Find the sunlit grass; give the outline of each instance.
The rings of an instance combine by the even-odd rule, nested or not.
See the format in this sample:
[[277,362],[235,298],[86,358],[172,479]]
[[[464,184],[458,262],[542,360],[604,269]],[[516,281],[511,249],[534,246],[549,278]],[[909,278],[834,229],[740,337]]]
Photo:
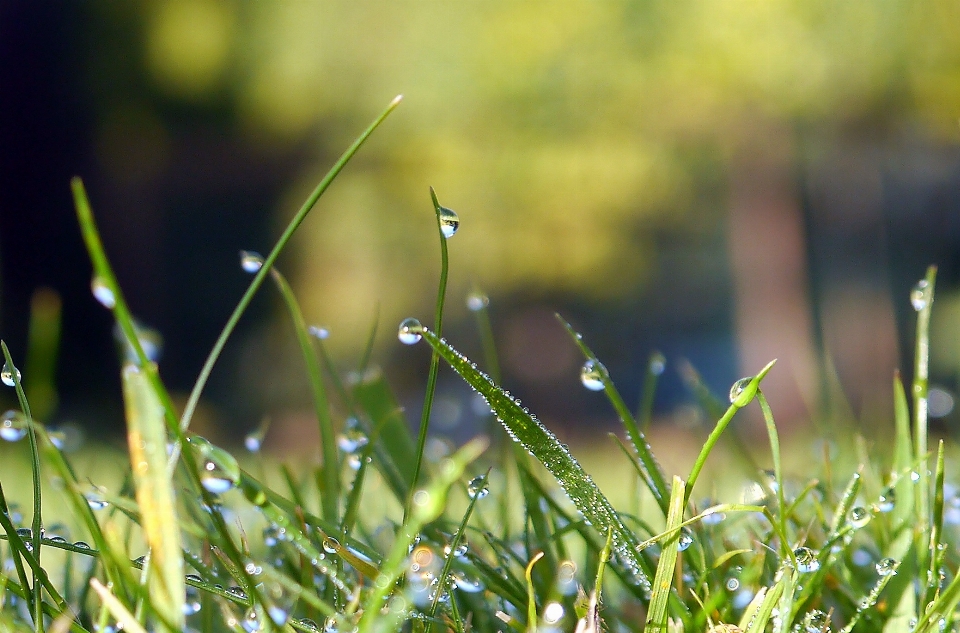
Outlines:
[[[175,409],[109,265],[81,181],[73,182],[78,215],[95,272],[93,293],[116,318],[127,347],[123,369],[129,452],[95,447],[69,453],[31,413],[14,360],[4,344],[4,382],[16,389],[21,409],[4,415],[0,470],[3,573],[0,577],[0,629],[16,631],[350,631],[705,631],[953,631],[960,594],[957,547],[960,497],[946,479],[947,461],[957,450],[927,436],[925,377],[935,274],[933,267],[911,298],[918,315],[917,378],[909,393],[894,379],[895,409],[880,436],[894,438],[892,448],[851,434],[813,453],[809,437],[782,438],[762,387],[773,361],[732,386],[727,403],[703,390],[690,369],[687,377],[712,421],[709,427],[689,431],[702,448],[688,451],[659,446],[649,425],[651,393],[645,393],[637,417],[625,404],[612,377],[585,341],[591,337],[559,319],[586,360],[580,378],[586,388],[604,392],[626,435],[586,450],[569,447],[500,385],[496,341],[482,293],[476,290],[467,303],[476,314],[485,357],[479,366],[440,336],[449,267],[447,252],[460,222],[430,191],[440,245],[440,281],[432,326],[411,318],[399,326],[398,343],[430,345],[433,355],[419,427],[414,428],[383,376],[365,353],[358,374],[339,376],[325,350],[322,333],[309,329],[294,293],[274,264],[300,222],[362,143],[396,106],[396,100],[372,123],[321,182],[265,259],[247,254],[240,265],[254,277],[211,352],[184,410]],[[188,430],[205,383],[231,332],[268,274],[286,305],[310,381],[321,444],[319,465],[285,464],[259,452],[266,426],[235,455]],[[490,433],[440,455],[427,449],[432,396],[440,363],[447,363],[491,407]],[[748,447],[734,440],[721,454],[721,439],[736,439],[729,425],[743,407],[759,407],[766,424],[767,442]],[[645,384],[651,392],[665,360],[654,356]]]

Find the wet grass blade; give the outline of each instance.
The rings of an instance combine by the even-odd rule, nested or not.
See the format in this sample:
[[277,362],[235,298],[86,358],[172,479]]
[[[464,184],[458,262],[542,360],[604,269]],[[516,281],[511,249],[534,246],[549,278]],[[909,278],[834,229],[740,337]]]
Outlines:
[[681,478],[675,476],[672,483],[670,500],[665,530],[668,534],[661,544],[661,555],[657,566],[644,633],[655,633],[667,631],[668,607],[679,550],[680,526],[683,520],[685,484]]
[[339,461],[335,435],[319,360],[313,346],[302,311],[290,285],[277,269],[273,268],[271,273],[290,315],[305,364],[309,380],[320,433],[323,462],[321,466],[323,489],[321,497],[322,512],[325,520],[333,522],[338,520],[338,502],[340,495]]
[[[895,439],[893,467],[894,472],[907,472],[914,466],[915,462],[920,456],[914,454],[911,433],[910,415],[905,390],[898,371],[893,382],[894,404]],[[907,477],[899,477],[895,485],[896,497],[897,501],[891,514],[892,523],[896,526],[904,525],[913,522],[914,514],[917,510],[914,495],[915,484]]]
[[178,631],[184,628],[185,587],[181,541],[172,481],[167,472],[167,434],[161,405],[146,375],[152,368],[140,369],[131,363],[123,368],[122,381],[127,423],[130,457],[136,490],[136,497],[140,512],[140,521],[150,553],[150,570],[147,581],[152,607]]
[[[636,551],[637,540],[633,533],[623,524],[619,516],[607,499],[577,461],[553,434],[509,395],[478,370],[470,361],[431,331],[424,328],[422,336],[465,381],[483,396],[513,439],[538,459],[557,480],[567,495],[584,517],[599,531],[612,530],[614,549],[624,564],[643,574],[647,574],[648,566]],[[648,574],[644,580],[649,583],[650,579]]]
[[[937,270],[936,266],[930,266],[924,278],[920,281],[911,294],[911,302],[917,311],[914,377],[913,386],[914,422],[914,455],[922,461],[919,470],[920,477],[917,484],[916,506],[920,533],[926,535],[929,529],[930,493],[928,466],[928,393],[929,371],[929,330]],[[921,557],[921,570],[926,561]]]

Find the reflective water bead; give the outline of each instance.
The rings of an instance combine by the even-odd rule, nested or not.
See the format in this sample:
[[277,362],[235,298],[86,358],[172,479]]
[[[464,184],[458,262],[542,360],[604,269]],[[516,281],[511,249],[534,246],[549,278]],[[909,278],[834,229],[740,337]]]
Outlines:
[[910,295],[910,302],[915,311],[921,311],[927,306],[929,299],[929,285],[926,279],[922,279],[912,288]]
[[478,580],[468,578],[460,572],[454,572],[451,576],[454,586],[460,591],[467,593],[478,593],[484,589],[484,585]]
[[330,553],[335,553],[339,551],[340,545],[339,541],[335,538],[331,536],[328,536],[323,539],[322,546],[325,552]]
[[485,476],[479,476],[474,478],[468,483],[467,492],[471,499],[481,499],[485,497],[489,494],[489,486]]
[[28,539],[32,538],[32,530],[29,528],[18,528],[16,531],[17,535],[22,539]]
[[319,340],[324,340],[328,338],[330,334],[329,330],[325,327],[313,325],[308,328],[308,333]]
[[100,304],[109,309],[115,308],[116,303],[116,299],[113,292],[104,280],[98,276],[94,276],[91,281],[91,291],[94,297]]
[[852,525],[857,528],[861,528],[868,524],[872,517],[869,510],[861,506],[857,506],[852,508],[849,514],[849,520]]
[[87,543],[83,541],[77,541],[73,543],[73,547],[80,549],[88,550],[92,549],[90,545]]
[[100,492],[87,492],[84,496],[89,506],[92,510],[103,510],[109,506],[109,502],[104,498]]
[[798,547],[793,552],[796,559],[797,571],[801,573],[807,573],[816,571],[820,568],[820,563],[815,552],[809,548],[805,547]]
[[236,485],[240,478],[240,469],[234,457],[224,450],[209,444],[202,450],[205,455],[200,475],[201,483],[206,490],[215,494],[225,493]]
[[655,352],[650,359],[648,368],[651,374],[659,376],[665,371],[666,359],[662,353]]
[[604,379],[608,377],[608,373],[604,365],[597,360],[593,359],[588,359],[581,368],[580,377],[581,383],[588,389],[592,391],[599,391],[604,389]]
[[895,505],[895,490],[893,486],[891,486],[884,489],[880,495],[877,503],[875,507],[878,512],[887,513],[893,510]]
[[693,543],[694,540],[692,532],[688,528],[684,527],[681,530],[678,540],[678,550],[683,551],[687,550]]
[[260,270],[264,262],[263,256],[254,251],[244,251],[240,251],[240,263],[242,270],[248,273],[255,273]]
[[468,294],[466,298],[466,305],[469,310],[473,312],[478,312],[489,306],[489,297],[480,291],[473,291]]
[[460,222],[458,214],[451,209],[441,206],[438,210],[438,215],[441,232],[444,238],[450,238],[457,232]]
[[225,591],[228,593],[238,598],[245,600],[247,599],[247,595],[245,591],[241,587],[237,586],[231,586]]
[[752,386],[754,377],[749,376],[737,380],[731,387],[729,394],[729,400],[731,404],[741,408],[750,403],[756,395],[756,385]]
[[337,437],[337,444],[339,449],[346,453],[352,453],[367,445],[368,441],[368,437],[359,429],[355,428],[349,428]]
[[556,624],[558,622],[563,618],[565,611],[563,605],[555,600],[545,605],[543,612],[543,619],[545,624],[550,625]]
[[[11,369],[8,363],[5,362],[0,373],[0,380],[6,385],[11,387],[15,386],[16,382],[21,382],[21,372],[15,368]],[[14,377],[14,370],[16,373],[16,377]]]
[[310,619],[306,618],[298,619],[298,624],[303,628],[309,631],[314,632],[319,632],[320,629],[316,622]]
[[0,438],[9,442],[15,442],[21,440],[27,433],[26,417],[20,412],[15,410],[7,410],[0,419]]
[[884,558],[877,562],[875,567],[879,576],[888,576],[896,573],[896,569],[898,564],[896,560],[892,558]]
[[260,451],[263,439],[260,435],[258,431],[254,431],[246,436],[244,440],[244,445],[247,450],[252,453],[256,453]]
[[423,326],[416,318],[408,318],[401,321],[398,331],[398,338],[402,344],[412,345],[420,341],[422,337]]

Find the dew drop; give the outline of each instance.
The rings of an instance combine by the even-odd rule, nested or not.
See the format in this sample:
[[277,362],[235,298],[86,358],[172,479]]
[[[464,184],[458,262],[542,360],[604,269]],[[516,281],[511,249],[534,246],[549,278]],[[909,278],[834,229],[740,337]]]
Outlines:
[[98,492],[87,492],[84,496],[90,508],[96,511],[105,509],[109,506],[109,502]]
[[657,376],[661,375],[664,372],[666,364],[666,359],[660,352],[655,352],[650,359],[648,368],[650,373]]
[[458,214],[451,209],[441,206],[438,211],[438,215],[441,232],[444,238],[450,238],[457,232],[460,222]]
[[247,450],[252,453],[256,453],[259,452],[262,446],[262,438],[258,432],[254,432],[247,435],[244,440],[244,445]]
[[408,318],[403,320],[400,324],[398,332],[398,338],[402,344],[413,345],[420,341],[422,337],[423,326],[416,318]]
[[303,628],[311,632],[315,632],[319,633],[320,629],[316,622],[310,619],[306,618],[298,619],[298,624]]
[[244,251],[240,251],[240,263],[242,270],[248,273],[255,273],[260,270],[264,262],[263,256],[254,251]]
[[544,623],[548,625],[553,625],[558,623],[564,616],[565,610],[562,604],[555,601],[550,602],[544,607],[543,616]]
[[[15,386],[16,382],[20,382],[21,378],[21,372],[15,366],[12,371],[9,364],[5,362],[0,373],[0,380],[7,386],[11,387]],[[16,378],[14,378],[14,372],[16,372]]]
[[738,578],[734,576],[732,576],[726,579],[725,586],[728,591],[733,592],[737,591],[740,587],[740,582]]
[[88,550],[92,549],[90,545],[87,543],[83,541],[77,541],[72,544],[75,548]]
[[337,444],[339,449],[345,453],[353,453],[357,451],[368,444],[368,438],[360,429],[354,428],[349,428],[337,437]]
[[468,483],[467,492],[470,498],[475,499],[481,499],[485,497],[489,494],[489,487],[485,476],[479,476],[474,478]]
[[225,451],[208,443],[202,450],[204,457],[200,477],[201,483],[206,490],[214,494],[223,494],[235,486],[240,478],[240,470],[235,458]]
[[7,410],[0,419],[0,438],[9,442],[15,442],[21,440],[27,433],[26,417],[20,412],[15,410]]
[[308,328],[308,333],[312,336],[320,340],[324,340],[328,338],[330,334],[328,328],[314,325]]
[[884,489],[880,495],[875,506],[876,511],[882,513],[889,513],[894,509],[895,503],[895,492],[894,487],[891,486]]
[[872,517],[869,510],[861,506],[857,506],[852,508],[849,514],[849,520],[852,526],[856,528],[861,528],[868,524]]
[[797,571],[801,573],[808,573],[817,571],[820,567],[820,563],[815,552],[809,548],[805,547],[798,547],[793,552],[796,559]]
[[473,312],[478,312],[489,306],[489,297],[480,291],[473,291],[468,294],[466,298],[466,305],[469,310]]
[[597,360],[593,359],[588,359],[581,368],[580,377],[581,382],[588,390],[595,391],[599,391],[604,389],[604,379],[608,377],[608,372],[604,365]]
[[18,528],[16,531],[17,535],[22,539],[32,539],[32,530],[29,528]]
[[478,580],[468,578],[460,572],[456,572],[451,575],[454,586],[460,591],[467,593],[478,593],[484,589],[484,585]]
[[750,387],[754,377],[749,376],[737,380],[732,386],[729,393],[729,401],[734,405],[742,408],[751,402],[756,394],[756,387]]
[[678,540],[678,551],[685,551],[693,544],[694,540],[692,532],[688,528],[684,527],[681,530]]
[[98,276],[94,276],[91,281],[91,291],[96,300],[102,305],[109,309],[115,308],[116,303],[116,299],[112,291],[104,280]]
[[914,310],[919,312],[927,306],[929,299],[929,285],[926,279],[922,279],[912,288],[910,295],[910,301]]
[[328,536],[323,539],[322,545],[325,552],[332,554],[338,552],[340,548],[340,543],[335,537]]
[[226,592],[231,595],[240,599],[245,600],[247,599],[247,595],[245,591],[241,587],[237,586],[232,586],[227,589]]
[[878,574],[883,577],[896,573],[897,561],[892,558],[884,558],[877,562],[875,567]]

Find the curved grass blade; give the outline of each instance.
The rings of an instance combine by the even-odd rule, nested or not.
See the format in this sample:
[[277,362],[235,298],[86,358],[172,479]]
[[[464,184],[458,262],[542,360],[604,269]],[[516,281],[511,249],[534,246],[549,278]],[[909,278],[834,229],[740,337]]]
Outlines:
[[663,543],[654,581],[652,594],[644,631],[654,633],[666,631],[668,615],[667,608],[672,588],[672,583],[679,551],[680,524],[683,520],[685,483],[678,477],[674,476],[671,488],[671,493],[665,531],[669,534]]
[[527,633],[537,633],[538,628],[537,625],[538,618],[536,606],[536,596],[532,574],[534,565],[544,557],[544,552],[539,550],[532,558],[526,566],[525,570],[525,574],[527,593],[527,625],[526,629]]
[[219,357],[226,343],[249,304],[283,249],[319,199],[340,172],[368,138],[386,118],[401,102],[402,96],[397,96],[374,121],[370,124],[341,156],[320,182],[288,224],[270,253],[266,256],[260,269],[256,274],[228,320],[205,362],[189,397],[180,420],[180,428],[185,431],[188,427],[199,402],[200,396]]
[[[662,470],[657,462],[645,437],[638,427],[636,421],[610,379],[608,373],[604,370],[600,374],[605,394],[617,413],[625,427],[628,437],[632,444],[640,461],[645,480],[663,513],[667,515],[669,493]],[[558,314],[556,316],[588,361],[599,362],[592,350],[584,343],[580,334],[576,332],[570,324]]]
[[538,459],[555,478],[582,515],[599,531],[613,530],[613,549],[624,563],[641,576],[641,582],[648,586],[650,581],[649,564],[636,552],[637,538],[623,523],[613,507],[579,463],[557,438],[532,415],[518,404],[514,398],[493,383],[489,377],[477,370],[474,364],[427,328],[423,328],[422,336],[464,380],[484,397],[512,438]]
[[[439,363],[439,356],[434,350],[431,359],[426,390],[419,428],[414,471],[410,487],[411,494],[404,506],[404,520],[410,511],[412,502],[412,491],[416,489],[422,466],[422,461],[429,425],[429,421],[436,385]],[[435,192],[430,186],[430,193],[436,216],[437,227],[441,248],[441,267],[435,311],[434,327],[438,335],[442,335],[442,324],[449,265],[448,252],[442,219],[442,209]]]
[[128,431],[127,435],[137,500],[141,516],[141,524],[150,552],[150,573],[147,580],[152,605],[164,619],[181,631],[184,627],[185,587],[181,541],[172,481],[167,472],[167,435],[161,405],[144,371],[132,364],[127,364],[121,373]]
[[324,519],[331,522],[337,521],[340,480],[339,475],[340,466],[334,432],[319,360],[313,348],[312,343],[302,311],[291,287],[284,277],[276,268],[272,268],[271,273],[289,312],[306,367],[319,426],[323,457],[322,474],[324,490],[321,499]]

